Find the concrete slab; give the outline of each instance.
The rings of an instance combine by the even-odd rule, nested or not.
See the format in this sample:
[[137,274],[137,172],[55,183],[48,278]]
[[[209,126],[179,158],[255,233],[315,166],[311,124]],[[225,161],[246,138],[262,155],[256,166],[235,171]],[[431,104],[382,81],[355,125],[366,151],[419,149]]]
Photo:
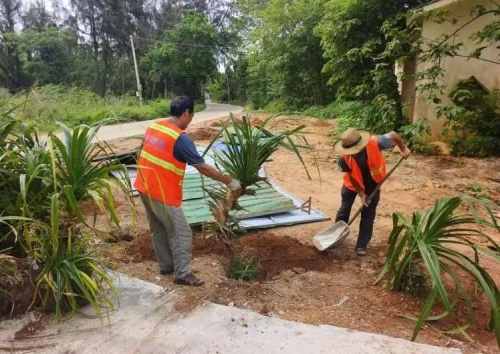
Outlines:
[[[105,141],[128,137],[144,134],[147,128],[154,120],[144,121],[105,126],[100,129],[97,136],[98,140]],[[200,112],[196,113],[193,119],[192,125],[203,122],[217,119],[229,116],[230,112],[234,114],[239,113],[243,110],[242,107],[238,106],[212,103],[207,103],[207,108]]]
[[314,326],[267,317],[246,310],[203,302],[193,297],[183,297],[156,285],[122,275],[115,281],[121,304],[103,319],[93,318],[91,309],[85,308],[83,314],[61,323],[50,323],[32,335],[19,335],[20,331],[33,319],[28,316],[0,323],[0,351],[44,353],[248,353],[358,353],[371,354],[388,353],[437,354],[461,353],[456,349],[449,349],[414,343],[386,336],[359,332],[331,326]]

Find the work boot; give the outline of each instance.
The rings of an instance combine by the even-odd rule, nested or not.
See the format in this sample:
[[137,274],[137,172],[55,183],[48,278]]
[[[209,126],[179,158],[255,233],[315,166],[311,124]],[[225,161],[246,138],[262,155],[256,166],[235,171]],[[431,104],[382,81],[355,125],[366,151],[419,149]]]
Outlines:
[[204,281],[203,281],[195,276],[195,275],[191,273],[181,279],[174,279],[174,283],[180,285],[190,286],[194,287],[198,287],[204,285]]
[[172,269],[170,270],[160,270],[160,274],[163,275],[169,275],[173,273],[175,271]]
[[361,248],[357,248],[357,255],[360,256],[366,256],[367,254],[367,248],[365,248],[359,247]]

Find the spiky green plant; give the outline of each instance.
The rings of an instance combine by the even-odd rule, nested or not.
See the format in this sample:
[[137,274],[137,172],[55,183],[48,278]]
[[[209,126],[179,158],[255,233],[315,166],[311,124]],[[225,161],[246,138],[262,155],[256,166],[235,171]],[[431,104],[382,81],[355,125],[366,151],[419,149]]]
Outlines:
[[114,196],[117,189],[121,190],[131,205],[133,203],[129,192],[131,188],[129,178],[117,179],[110,178],[111,172],[120,171],[124,176],[128,176],[125,166],[113,159],[102,159],[97,162],[93,161],[98,157],[104,155],[109,155],[111,151],[101,144],[95,142],[100,125],[93,127],[81,125],[72,130],[63,124],[59,123],[64,135],[64,141],[54,134],[51,135],[51,140],[54,145],[54,153],[57,187],[62,192],[61,197],[64,201],[65,209],[74,213],[81,222],[85,217],[80,213],[78,202],[92,199],[101,210],[109,212],[112,221],[118,224],[119,220],[116,210]]
[[[262,180],[258,173],[263,164],[268,161],[271,155],[281,147],[287,149],[295,154],[303,166],[309,179],[310,176],[299,149],[301,147],[311,148],[302,134],[305,125],[301,125],[291,130],[287,130],[279,132],[271,132],[265,128],[274,117],[269,117],[257,127],[252,126],[249,115],[245,115],[240,123],[231,114],[229,123],[221,126],[221,134],[228,149],[224,151],[214,150],[215,159],[218,165],[231,176],[239,180],[244,188],[256,183]],[[305,145],[300,145],[294,142],[293,138],[300,139]]]
[[[487,247],[482,246],[482,240],[495,250],[500,250],[499,245],[483,231],[487,229],[499,232],[499,227],[490,209],[491,202],[487,200],[464,196],[437,200],[433,208],[422,213],[414,212],[411,220],[400,213],[393,213],[393,229],[388,241],[389,248],[386,261],[376,283],[380,282],[384,277],[388,277],[390,290],[402,291],[405,280],[413,265],[418,264],[424,272],[425,278],[429,280],[430,292],[418,318],[411,340],[415,340],[425,321],[439,320],[448,316],[457,321],[457,328],[448,332],[466,334],[466,330],[474,320],[474,310],[470,293],[464,283],[463,274],[472,279],[487,297],[491,312],[489,326],[494,332],[500,347],[500,292],[491,276],[480,264],[481,254],[500,262],[500,257]],[[456,311],[461,299],[465,302],[469,315],[469,319],[467,325],[459,325]],[[444,312],[440,315],[431,317],[431,312],[439,300],[444,307]],[[444,279],[445,275],[452,281],[453,290],[447,289]],[[488,215],[488,219],[479,216],[480,209]]]
[[[299,148],[311,149],[303,134],[304,124],[291,130],[286,130],[279,132],[271,132],[265,128],[275,116],[269,117],[258,126],[252,126],[249,115],[245,115],[240,123],[231,113],[229,124],[223,124],[219,135],[210,144],[206,152],[220,136],[227,147],[226,151],[213,150],[216,163],[219,168],[232,177],[240,181],[243,188],[242,194],[248,194],[252,192],[248,187],[266,179],[259,176],[259,171],[264,163],[270,159],[271,155],[281,147],[293,152],[303,166],[309,179],[309,173]],[[228,212],[239,208],[236,200],[242,195],[235,195],[228,189],[224,197],[220,190],[209,192],[212,198],[209,206],[219,227],[223,231],[224,241],[231,239],[234,234]],[[296,143],[294,139],[299,140],[301,144]]]
[[55,193],[51,198],[51,216],[49,224],[38,224],[34,238],[38,246],[35,251],[36,263],[42,270],[35,282],[34,302],[40,298],[43,308],[54,306],[56,319],[61,319],[63,312],[67,311],[71,314],[75,314],[82,303],[89,303],[99,316],[103,307],[113,308],[113,303],[105,294],[104,284],[108,287],[116,297],[115,290],[103,262],[86,250],[84,236],[75,236],[73,227],[62,228],[60,223],[59,194]]
[[18,256],[28,256],[40,273],[35,282],[35,303],[40,299],[43,306],[54,307],[58,319],[66,309],[74,313],[82,302],[91,304],[98,314],[103,306],[111,306],[111,301],[103,294],[106,287],[113,288],[104,263],[85,249],[88,239],[83,233],[77,232],[77,222],[85,220],[79,209],[79,202],[92,198],[102,210],[110,213],[112,221],[118,222],[113,195],[116,189],[123,189],[125,197],[130,198],[128,183],[113,179],[108,175],[112,171],[125,171],[118,161],[110,160],[94,162],[94,158],[106,152],[104,147],[93,142],[99,127],[80,126],[71,131],[67,127],[61,126],[65,138],[61,139],[53,134],[44,139],[39,138],[36,129],[22,123],[22,113],[4,101],[0,101],[0,193],[0,207],[2,214],[0,221],[0,249],[9,247],[8,253]]

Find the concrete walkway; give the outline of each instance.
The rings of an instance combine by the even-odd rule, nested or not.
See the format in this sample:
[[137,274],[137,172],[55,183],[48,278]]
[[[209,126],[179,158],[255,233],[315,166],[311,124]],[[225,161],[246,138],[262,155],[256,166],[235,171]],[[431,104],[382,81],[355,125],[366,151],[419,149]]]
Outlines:
[[120,299],[120,306],[101,319],[94,318],[90,308],[84,309],[85,314],[77,316],[59,324],[52,322],[42,324],[40,329],[30,332],[30,328],[37,328],[36,324],[30,322],[29,315],[17,320],[4,321],[0,323],[0,352],[67,353],[193,353],[246,354],[263,353],[310,354],[319,353],[408,354],[459,354],[460,350],[435,347],[386,336],[366,333],[330,326],[315,326],[266,317],[250,311],[203,302],[194,298],[182,297],[173,291],[168,292],[162,287],[122,275],[115,281]]
[[[104,126],[99,130],[97,138],[102,141],[110,140],[144,134],[146,128],[157,119],[154,120],[128,123]],[[211,103],[212,102],[207,102],[207,108],[204,110],[195,114],[192,124],[194,124],[217,119],[225,117],[232,113],[234,114],[239,113],[243,110],[242,107],[231,105]]]

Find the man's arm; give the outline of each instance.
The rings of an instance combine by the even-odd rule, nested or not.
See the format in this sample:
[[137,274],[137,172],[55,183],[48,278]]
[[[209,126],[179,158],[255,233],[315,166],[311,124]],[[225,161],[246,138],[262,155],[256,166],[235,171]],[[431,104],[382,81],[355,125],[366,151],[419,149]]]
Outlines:
[[200,173],[219,182],[223,183],[227,185],[231,183],[232,179],[230,176],[227,176],[223,174],[218,171],[213,167],[205,163],[204,163],[193,166],[200,172]]
[[205,163],[204,159],[200,156],[192,139],[186,134],[182,134],[178,139],[174,147],[174,156],[180,160],[185,162],[194,167],[202,174],[217,181],[225,184],[233,191],[241,190],[241,186],[240,182],[228,176],[222,174],[214,168]]
[[338,160],[339,169],[343,172],[346,173],[353,186],[355,187],[356,191],[360,197],[362,202],[365,206],[368,206],[367,198],[362,188],[355,179],[351,176],[352,171],[347,164],[343,157],[340,157]]
[[408,158],[410,156],[411,152],[408,148],[404,143],[400,135],[393,131],[389,133],[389,135],[391,139],[396,145],[399,149],[400,151],[400,153],[404,158]]
[[194,166],[200,173],[210,178],[222,183],[226,184],[233,193],[233,198],[237,199],[238,197],[242,195],[243,191],[241,184],[239,181],[221,173],[213,167],[205,163],[194,165]]

